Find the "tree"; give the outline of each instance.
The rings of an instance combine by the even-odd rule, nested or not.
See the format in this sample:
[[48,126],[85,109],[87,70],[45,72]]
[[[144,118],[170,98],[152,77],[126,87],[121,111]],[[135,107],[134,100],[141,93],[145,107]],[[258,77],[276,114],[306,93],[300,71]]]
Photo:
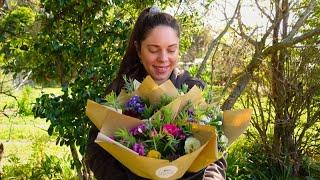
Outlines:
[[[56,79],[62,86],[63,95],[57,96],[50,94],[45,94],[38,98],[33,110],[35,117],[40,117],[50,121],[50,126],[48,130],[49,135],[57,134],[57,144],[63,145],[67,145],[70,149],[79,178],[88,178],[88,170],[86,166],[86,160],[85,149],[89,128],[93,125],[85,114],[85,106],[88,99],[94,100],[98,103],[102,101],[108,84],[113,78],[125,49],[129,33],[139,12],[146,7],[152,5],[155,1],[145,1],[141,4],[134,1],[119,1],[97,2],[93,1],[79,2],[60,1],[57,3],[54,1],[45,1],[41,3],[45,9],[42,16],[42,23],[48,28],[43,28],[35,39],[33,56],[36,63],[33,66],[34,79],[40,75],[46,79]],[[163,1],[160,5],[167,6],[176,2]],[[80,160],[77,148],[84,157]],[[187,47],[186,43],[181,45]]]
[[[296,176],[303,175],[303,168],[301,165],[304,157],[309,152],[320,153],[314,149],[319,149],[318,133],[320,113],[319,105],[319,82],[317,79],[319,72],[319,60],[315,42],[310,40],[320,34],[320,30],[318,26],[313,26],[308,29],[302,28],[303,24],[309,21],[319,7],[314,0],[297,3],[284,0],[270,1],[270,8],[262,7],[259,1],[255,0],[255,4],[260,11],[269,21],[269,26],[263,34],[259,34],[255,33],[256,28],[248,34],[249,29],[242,23],[240,10],[238,14],[238,30],[234,29],[239,35],[250,43],[254,47],[255,51],[252,56],[251,60],[239,78],[228,97],[224,103],[221,109],[230,109],[248,86],[248,95],[250,105],[254,108],[255,116],[252,122],[258,137],[252,131],[248,134],[261,143],[271,163],[280,169],[287,169],[292,168],[292,175]],[[294,21],[289,22],[288,18],[290,14],[294,16]],[[267,41],[271,39],[271,46]]]

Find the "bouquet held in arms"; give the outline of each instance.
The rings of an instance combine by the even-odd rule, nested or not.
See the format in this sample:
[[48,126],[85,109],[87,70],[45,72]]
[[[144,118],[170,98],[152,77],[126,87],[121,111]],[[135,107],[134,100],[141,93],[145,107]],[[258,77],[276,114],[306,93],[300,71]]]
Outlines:
[[184,88],[177,90],[169,79],[160,86],[156,84],[150,76],[147,76],[141,84],[135,81],[127,81],[124,90],[123,89],[117,98],[114,93],[109,94],[106,98],[107,103],[103,105],[88,100],[86,111],[87,115],[100,131],[96,139],[97,143],[112,155],[120,162],[134,173],[142,177],[152,179],[176,179],[182,177],[186,171],[191,172],[197,172],[204,168],[219,158],[219,152],[223,151],[230,144],[245,130],[249,123],[251,115],[251,110],[231,111],[225,111],[221,116],[215,105],[207,104],[202,95],[202,91],[195,86],[188,91]]

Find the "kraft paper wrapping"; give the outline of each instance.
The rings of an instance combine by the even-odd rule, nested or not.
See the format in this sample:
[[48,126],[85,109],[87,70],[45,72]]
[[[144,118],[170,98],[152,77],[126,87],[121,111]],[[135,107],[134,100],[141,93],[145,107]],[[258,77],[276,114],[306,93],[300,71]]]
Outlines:
[[[138,155],[137,153],[110,138],[117,129],[121,128],[125,128],[129,130],[144,122],[140,120],[120,113],[122,112],[93,102],[95,101],[88,100],[86,110],[87,115],[100,131],[96,139],[96,142],[134,173],[142,177],[152,179],[176,179],[182,177],[186,171],[193,172],[197,172],[215,161],[219,158],[217,146],[217,135],[214,127],[203,125],[193,124],[192,130],[196,138],[200,140],[202,146],[194,152],[183,156],[171,162],[167,160],[156,159]],[[197,106],[207,106],[203,97],[201,89],[195,86],[188,91],[185,95],[179,96],[179,93],[170,80],[159,86],[155,83],[151,77],[147,76],[137,89],[131,95],[122,90],[118,97],[118,101],[123,104],[126,102],[134,95],[149,99],[150,103],[158,103],[164,94],[176,98],[166,106],[173,111],[174,118],[182,108],[190,101]],[[247,109],[236,111],[223,111],[223,126],[224,132],[229,141],[229,145],[244,132],[250,122],[252,110]],[[150,119],[153,119],[159,112],[158,110]]]
[[166,95],[170,97],[177,97],[179,94],[178,90],[175,87],[171,81],[169,80],[159,86],[154,81],[150,76],[147,76],[135,91],[131,94],[126,93],[123,89],[118,96],[118,101],[122,104],[123,104],[129,100],[133,95],[136,95],[149,100],[151,104],[155,104],[158,103],[163,95]]
[[[138,155],[130,149],[124,146],[110,138],[117,129],[124,128],[129,130],[138,125],[144,123],[141,120],[127,116],[117,112],[112,109],[94,102],[95,101],[88,100],[86,111],[88,117],[92,120],[95,125],[100,125],[100,132],[95,142],[97,143],[124,165],[134,173],[142,177],[152,179],[176,179],[182,177],[186,171],[193,172],[197,172],[218,159],[218,152],[216,143],[216,132],[213,127],[209,126],[194,124],[192,126],[192,130],[195,137],[201,142],[202,146],[197,150],[189,154],[183,156],[171,162],[167,160],[156,159]],[[174,109],[178,111],[181,101],[176,101]],[[177,112],[173,113],[177,115]]]
[[223,112],[223,130],[225,135],[228,139],[228,144],[231,145],[246,129],[249,126],[252,112],[252,109],[244,109],[242,110],[233,111],[229,110]]

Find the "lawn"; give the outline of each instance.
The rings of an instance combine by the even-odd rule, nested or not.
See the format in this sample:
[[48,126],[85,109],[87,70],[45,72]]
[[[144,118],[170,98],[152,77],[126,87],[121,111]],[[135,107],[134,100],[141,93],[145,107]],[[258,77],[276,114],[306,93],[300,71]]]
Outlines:
[[[68,179],[75,177],[75,172],[71,168],[71,158],[69,150],[66,146],[59,146],[55,144],[56,136],[49,136],[47,132],[49,125],[49,123],[44,120],[39,118],[35,119],[31,114],[32,103],[36,101],[34,100],[41,95],[41,92],[49,93],[60,94],[60,88],[54,88],[38,89],[27,87],[20,91],[14,92],[13,96],[16,96],[18,101],[11,97],[0,95],[0,109],[2,109],[6,106],[5,112],[8,116],[0,114],[0,142],[2,142],[4,146],[4,157],[2,160],[2,164],[4,172],[4,179],[15,179],[64,179],[64,177],[68,177]],[[25,112],[19,112],[18,109],[23,106]]]

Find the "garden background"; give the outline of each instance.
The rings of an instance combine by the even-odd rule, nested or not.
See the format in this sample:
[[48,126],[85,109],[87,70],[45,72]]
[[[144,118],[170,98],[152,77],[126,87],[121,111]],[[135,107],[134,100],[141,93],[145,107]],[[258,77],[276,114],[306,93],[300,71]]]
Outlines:
[[186,0],[147,0],[143,1],[137,0],[86,0],[82,1],[70,0],[0,0],[0,142],[5,146],[1,162],[3,179],[94,179],[86,165],[85,146],[89,128],[92,124],[86,116],[84,110],[87,98],[99,102],[108,84],[114,77],[126,47],[129,34],[140,11],[148,6],[156,5],[177,17],[181,25],[182,31],[180,50],[180,66],[188,70],[195,76],[205,81],[215,102],[220,104],[222,110],[246,108],[254,109],[250,127],[246,132],[229,150],[227,175],[229,179],[320,179],[320,20],[320,0],[314,0],[242,0]]

